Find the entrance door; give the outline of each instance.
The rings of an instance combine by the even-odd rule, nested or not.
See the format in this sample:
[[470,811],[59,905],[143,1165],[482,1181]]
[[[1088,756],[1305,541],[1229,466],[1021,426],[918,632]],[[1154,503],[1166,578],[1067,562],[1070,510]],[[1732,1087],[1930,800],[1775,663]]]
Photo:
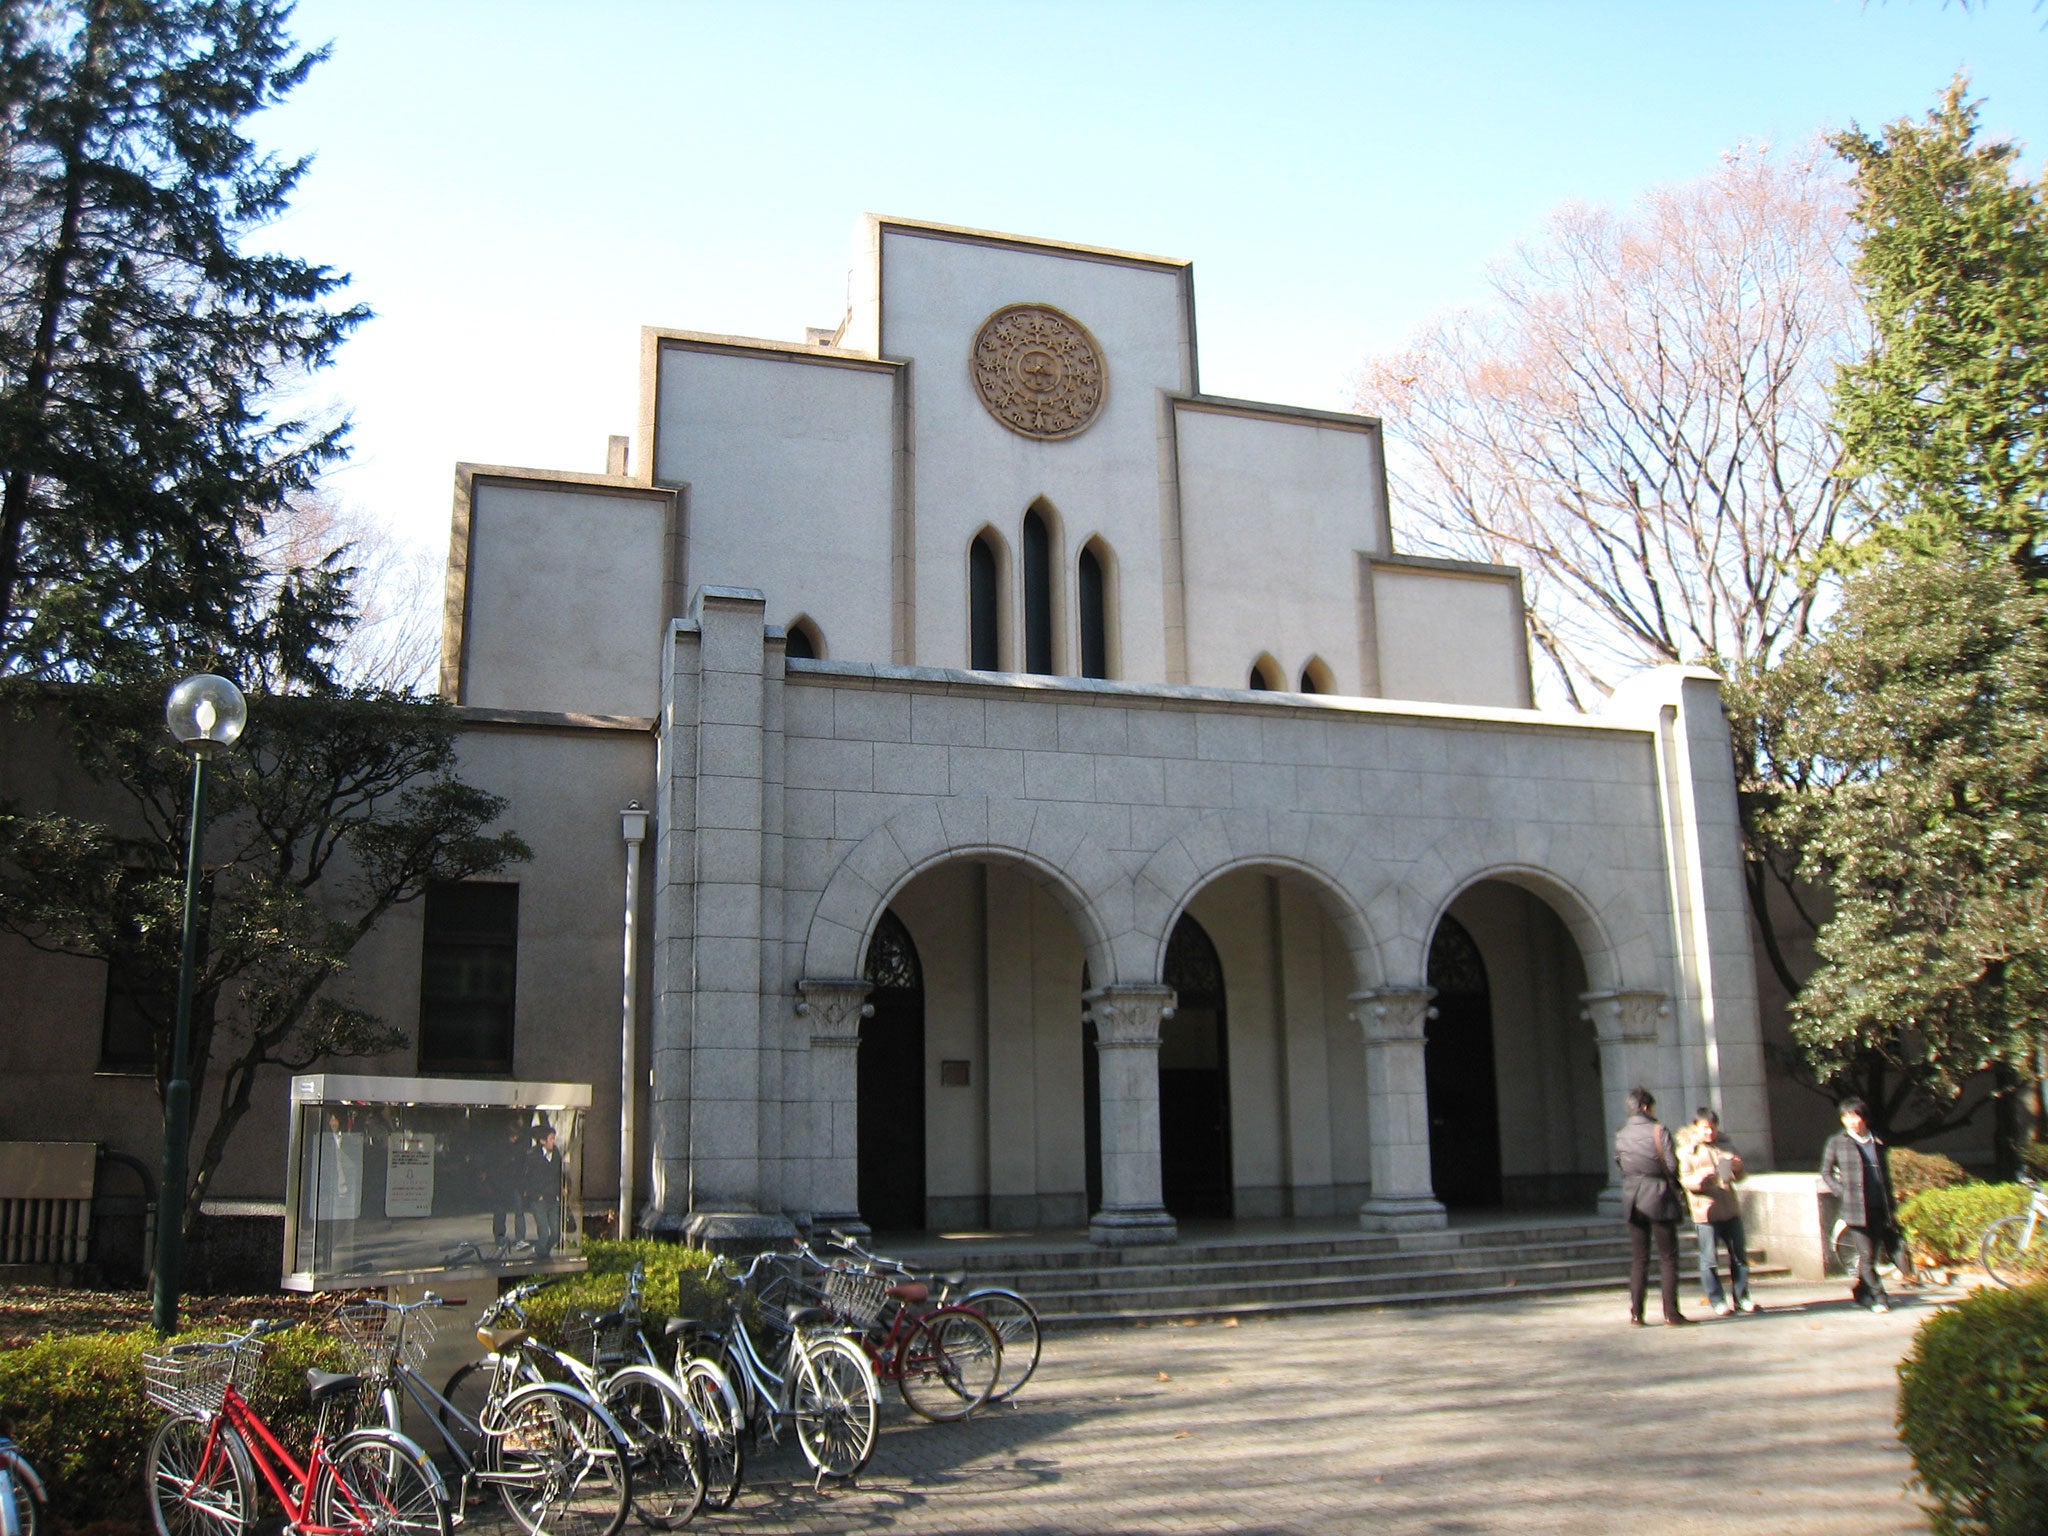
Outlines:
[[1498,1207],[1502,1196],[1500,1135],[1490,991],[1483,960],[1468,931],[1448,914],[1440,922],[1430,953],[1428,983],[1436,992],[1425,1038],[1425,1070],[1434,1194],[1447,1208]]
[[1174,1018],[1162,1022],[1159,1061],[1159,1104],[1163,1204],[1176,1217],[1229,1217],[1234,1209],[1228,1090],[1227,1032],[1220,961],[1206,932],[1190,916],[1181,916],[1169,941],[1164,981],[1178,994]]
[[916,1231],[926,1226],[924,998],[918,956],[907,929],[892,911],[885,911],[870,943],[864,975],[871,984],[872,1015],[862,1022],[857,1060],[858,1204],[861,1217],[876,1231]]

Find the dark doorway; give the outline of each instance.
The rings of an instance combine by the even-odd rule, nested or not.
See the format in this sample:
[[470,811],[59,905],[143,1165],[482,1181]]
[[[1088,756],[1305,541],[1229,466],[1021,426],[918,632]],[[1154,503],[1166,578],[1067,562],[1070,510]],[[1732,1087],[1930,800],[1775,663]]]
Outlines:
[[1176,1217],[1229,1217],[1234,1210],[1229,1118],[1227,1035],[1223,981],[1219,959],[1208,935],[1194,919],[1183,914],[1169,939],[1164,980],[1177,994],[1175,1015],[1162,1023],[1159,1062],[1159,1104],[1163,1204]]
[[1426,1024],[1425,1069],[1433,1182],[1436,1197],[1449,1208],[1498,1207],[1502,1197],[1501,1153],[1490,990],[1483,960],[1468,930],[1448,914],[1440,922],[1429,953],[1428,984],[1435,990],[1434,1015]]
[[885,910],[869,946],[864,976],[870,983],[873,1012],[861,1025],[857,1067],[858,1205],[862,1218],[877,1231],[915,1231],[926,1226],[924,998],[919,959],[908,931],[893,912]]

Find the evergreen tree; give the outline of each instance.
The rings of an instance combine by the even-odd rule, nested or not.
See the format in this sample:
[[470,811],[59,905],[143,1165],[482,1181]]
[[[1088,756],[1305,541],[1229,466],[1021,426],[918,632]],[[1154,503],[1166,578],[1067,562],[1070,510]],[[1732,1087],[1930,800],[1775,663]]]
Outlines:
[[[252,234],[283,210],[307,163],[264,155],[244,133],[247,120],[297,87],[325,50],[299,51],[288,36],[286,0],[0,0],[0,496],[0,669],[49,675],[155,672],[244,648],[273,653],[279,636],[321,637],[341,622],[343,573],[329,563],[267,576],[249,550],[266,514],[339,454],[342,425],[266,414],[267,396],[325,362],[367,311],[329,306],[345,279],[316,264],[247,249]],[[286,665],[315,682],[320,667],[302,658]]]
[[1985,1071],[2004,1082],[2030,1075],[2048,1012],[2048,596],[2004,558],[1954,543],[1941,552],[1882,554],[1849,577],[1840,609],[1820,639],[1788,657],[1764,682],[1776,712],[1779,752],[1800,786],[1779,798],[1768,825],[1775,838],[1802,851],[1804,875],[1832,894],[1832,912],[1816,939],[1822,962],[1793,1003],[1793,1030],[1823,1079],[1871,1099],[1878,1122],[1904,1141],[1967,1119],[1986,1102]]
[[1876,547],[1938,548],[1957,536],[1991,541],[2038,576],[2048,574],[2048,207],[2043,187],[2012,178],[2016,148],[1977,141],[1979,104],[1965,99],[1966,79],[1957,77],[1924,122],[1896,121],[1875,138],[1854,130],[1834,142],[1853,166],[1861,249],[1855,266],[1873,327],[1872,351],[1837,382],[1837,418],[1851,475],[1860,476],[1882,527]]

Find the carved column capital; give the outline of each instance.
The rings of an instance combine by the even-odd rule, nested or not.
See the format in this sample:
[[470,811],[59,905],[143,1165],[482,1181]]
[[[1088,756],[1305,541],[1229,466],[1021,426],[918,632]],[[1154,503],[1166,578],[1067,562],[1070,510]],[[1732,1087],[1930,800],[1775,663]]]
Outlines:
[[1350,994],[1351,1017],[1362,1026],[1367,1046],[1398,1044],[1419,1044],[1424,1040],[1427,1021],[1435,1011],[1429,1006],[1435,995],[1434,988],[1424,987],[1388,987]]
[[1176,995],[1172,988],[1160,986],[1108,986],[1084,993],[1084,1004],[1096,1025],[1098,1050],[1158,1048],[1162,1023],[1174,1015]]
[[873,1006],[866,1001],[872,985],[866,980],[805,978],[796,984],[800,997],[795,1012],[809,1021],[810,1043],[814,1048],[857,1048],[861,1020],[873,1014]]
[[1659,1019],[1671,1013],[1669,999],[1663,992],[1645,989],[1619,989],[1608,992],[1582,994],[1580,1000],[1595,1027],[1596,1039],[1600,1044],[1648,1042],[1656,1040]]

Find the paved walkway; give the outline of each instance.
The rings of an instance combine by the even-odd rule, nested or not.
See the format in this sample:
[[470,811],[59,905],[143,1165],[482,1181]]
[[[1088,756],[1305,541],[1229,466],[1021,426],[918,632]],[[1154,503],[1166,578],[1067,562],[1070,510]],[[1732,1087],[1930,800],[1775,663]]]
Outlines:
[[732,1512],[701,1516],[695,1529],[761,1532],[1138,1533],[1224,1532],[1396,1536],[1503,1532],[1630,1536],[1880,1536],[1928,1529],[1904,1483],[1911,1467],[1893,1432],[1896,1363],[1932,1302],[1909,1300],[1885,1318],[1850,1308],[1840,1288],[1774,1283],[1760,1289],[1766,1313],[1683,1329],[1628,1329],[1620,1293],[1470,1306],[1331,1314],[1279,1322],[1117,1329],[1049,1338],[1042,1370],[1017,1403],[963,1425],[933,1426],[909,1418],[891,1394],[877,1451],[859,1486],[813,1494],[794,1449],[765,1451]]

